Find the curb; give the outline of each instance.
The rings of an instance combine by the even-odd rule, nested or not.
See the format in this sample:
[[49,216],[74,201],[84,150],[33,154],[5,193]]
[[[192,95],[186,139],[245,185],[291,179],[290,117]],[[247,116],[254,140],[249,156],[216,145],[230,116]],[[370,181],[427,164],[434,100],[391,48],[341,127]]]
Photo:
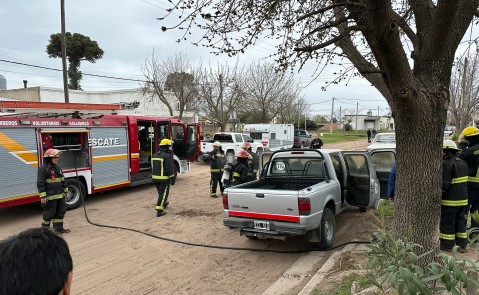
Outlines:
[[364,245],[357,245],[349,244],[339,251],[335,251],[328,259],[318,271],[297,295],[310,295],[316,288],[320,284],[323,279],[331,270],[335,265],[337,261],[341,256],[342,253],[347,252],[361,252],[367,249]]

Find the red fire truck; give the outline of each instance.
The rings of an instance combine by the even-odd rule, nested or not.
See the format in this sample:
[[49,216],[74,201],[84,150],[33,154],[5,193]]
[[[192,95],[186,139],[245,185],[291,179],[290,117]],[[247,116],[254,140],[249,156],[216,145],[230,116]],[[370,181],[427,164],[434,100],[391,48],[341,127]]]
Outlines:
[[175,174],[189,171],[189,163],[196,158],[200,150],[199,127],[197,123],[187,124],[178,119],[118,114],[125,105],[26,102],[14,101],[0,101],[0,207],[31,203],[39,200],[36,186],[37,168],[42,164],[44,150],[54,148],[64,151],[58,162],[64,173],[69,190],[67,197],[67,205],[69,209],[77,208],[85,195],[122,187],[138,185],[151,182],[151,155],[158,151],[159,142],[165,138],[172,139]]

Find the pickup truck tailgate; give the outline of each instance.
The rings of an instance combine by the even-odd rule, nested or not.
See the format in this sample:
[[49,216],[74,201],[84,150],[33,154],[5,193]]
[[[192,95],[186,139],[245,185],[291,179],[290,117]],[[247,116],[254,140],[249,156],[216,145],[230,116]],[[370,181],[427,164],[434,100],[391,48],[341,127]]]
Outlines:
[[242,217],[283,221],[290,222],[299,222],[298,203],[298,191],[276,190],[272,193],[267,190],[255,189],[237,189],[232,188],[228,190],[228,216]]

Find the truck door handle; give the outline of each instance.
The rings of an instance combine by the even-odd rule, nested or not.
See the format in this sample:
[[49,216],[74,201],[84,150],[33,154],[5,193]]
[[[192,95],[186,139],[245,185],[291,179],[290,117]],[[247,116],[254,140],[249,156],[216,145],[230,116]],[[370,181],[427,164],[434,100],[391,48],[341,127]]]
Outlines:
[[264,198],[264,194],[260,193],[257,193],[256,196],[258,198]]

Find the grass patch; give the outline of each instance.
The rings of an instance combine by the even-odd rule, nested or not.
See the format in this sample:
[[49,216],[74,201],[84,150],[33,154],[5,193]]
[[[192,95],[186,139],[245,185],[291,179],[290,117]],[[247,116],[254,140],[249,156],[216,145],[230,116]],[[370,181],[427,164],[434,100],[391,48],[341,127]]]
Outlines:
[[351,295],[351,287],[353,282],[356,281],[362,289],[364,289],[368,287],[373,286],[373,284],[368,275],[367,277],[355,275],[351,275],[351,276],[346,277],[335,289],[327,292],[322,292],[318,290],[314,290],[312,294],[315,295]]
[[378,219],[381,225],[386,229],[391,229],[394,217],[395,209],[395,203],[390,201],[391,200],[385,199],[387,200],[382,200],[379,204],[378,209],[373,211],[374,214]]
[[[340,142],[344,141],[363,140],[367,141],[367,136],[365,132],[366,131],[358,130],[360,131],[334,132],[330,135],[329,131],[321,132],[316,132],[320,137],[322,139],[324,144],[328,144]],[[320,136],[320,133],[323,133],[323,136]]]

